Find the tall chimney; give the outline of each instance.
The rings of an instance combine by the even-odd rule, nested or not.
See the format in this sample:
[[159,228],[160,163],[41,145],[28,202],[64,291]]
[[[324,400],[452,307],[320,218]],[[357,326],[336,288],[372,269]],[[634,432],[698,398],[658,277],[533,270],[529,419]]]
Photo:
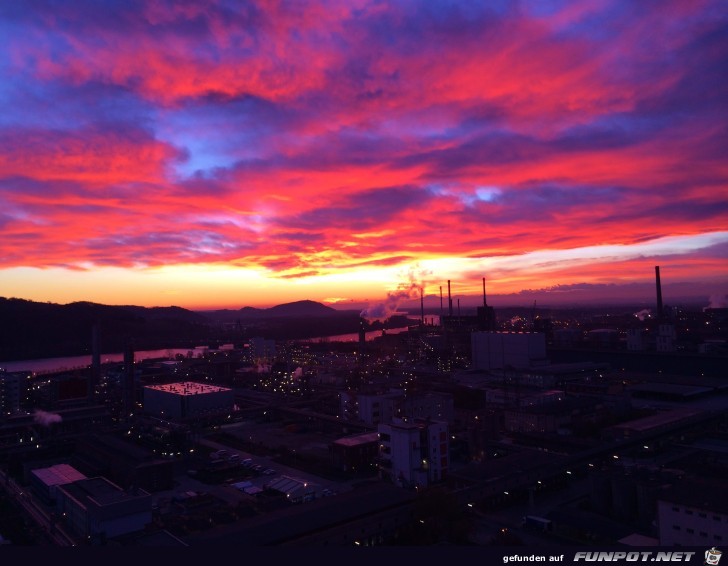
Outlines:
[[661,286],[660,275],[660,270],[659,266],[655,266],[656,285],[657,303],[657,314],[658,320],[662,320],[663,316],[663,306]]
[[441,285],[440,287],[440,324],[442,324],[443,310],[443,290]]
[[425,321],[424,316],[424,291],[423,287],[420,288],[421,310],[421,323],[423,326]]
[[485,278],[483,276],[482,280],[483,292],[483,306],[487,308],[486,291],[485,282]]
[[449,316],[452,317],[453,315],[453,308],[451,294],[451,284],[450,280],[447,281],[448,285],[448,296],[449,312]]

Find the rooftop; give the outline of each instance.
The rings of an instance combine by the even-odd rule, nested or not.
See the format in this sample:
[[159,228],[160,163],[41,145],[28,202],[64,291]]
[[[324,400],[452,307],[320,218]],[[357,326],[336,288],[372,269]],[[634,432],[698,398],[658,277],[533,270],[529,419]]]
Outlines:
[[146,389],[150,389],[185,396],[189,396],[214,393],[226,391],[231,391],[231,389],[212,385],[193,382],[179,382],[175,383],[160,385],[154,385],[146,386]]
[[629,391],[636,393],[652,393],[668,395],[686,398],[714,391],[712,387],[704,387],[687,385],[663,383],[642,383],[629,386]]
[[379,434],[376,432],[372,432],[351,436],[338,439],[333,442],[334,444],[349,447],[378,442],[379,438]]
[[303,494],[307,491],[315,492],[319,485],[302,479],[289,477],[290,476],[281,476],[271,481],[267,486],[267,488],[286,494],[287,496]]
[[83,479],[64,486],[60,488],[72,495],[77,501],[82,502],[86,508],[93,507],[103,507],[131,500],[138,499],[148,498],[149,494],[145,491],[140,489],[136,494],[126,492],[105,478],[101,477],[94,477],[96,478]]
[[63,485],[79,480],[86,479],[86,476],[68,464],[58,464],[50,467],[32,470],[32,474],[39,478],[46,486]]
[[638,432],[648,431],[657,427],[673,424],[701,414],[699,410],[685,409],[680,408],[661,412],[652,415],[611,426],[609,429],[616,430],[620,430],[627,429]]

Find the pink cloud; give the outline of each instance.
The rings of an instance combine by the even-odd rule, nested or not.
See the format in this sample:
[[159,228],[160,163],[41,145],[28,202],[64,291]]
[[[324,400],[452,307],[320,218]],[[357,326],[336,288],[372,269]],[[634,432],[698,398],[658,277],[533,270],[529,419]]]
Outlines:
[[[718,2],[665,3],[659,8],[631,2],[583,2],[548,14],[510,6],[499,12],[492,6],[361,2],[314,2],[301,5],[271,1],[228,7],[218,2],[144,3],[111,11],[97,5],[17,8],[5,67],[18,77],[0,95],[16,112],[0,123],[1,266],[124,266],[214,262],[270,269],[281,278],[292,279],[339,270],[391,266],[423,258],[488,257],[609,244],[632,244],[666,236],[724,231],[728,224],[724,73],[728,44]],[[687,258],[680,274],[725,272],[714,258]],[[631,261],[618,265],[626,277],[638,277],[645,266]],[[596,280],[614,268],[597,262],[584,276]],[[554,268],[553,277],[569,277],[568,269]]]

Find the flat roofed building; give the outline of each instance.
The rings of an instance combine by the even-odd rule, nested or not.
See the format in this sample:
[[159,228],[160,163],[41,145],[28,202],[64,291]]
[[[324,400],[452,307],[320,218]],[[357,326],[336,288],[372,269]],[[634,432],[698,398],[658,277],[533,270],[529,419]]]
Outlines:
[[305,502],[310,501],[320,496],[322,490],[320,485],[309,481],[297,478],[293,478],[288,476],[280,476],[266,485],[266,489],[272,490],[284,494],[289,501],[294,503],[299,502]]
[[19,413],[24,409],[28,395],[29,386],[32,376],[31,372],[6,372],[0,368],[0,419],[7,416]]
[[123,438],[118,438],[110,434],[87,434],[78,438],[72,461],[75,467],[83,471],[89,477],[103,476],[124,488],[133,485],[151,492],[173,489],[174,483],[174,461],[168,458],[159,457],[153,452]]
[[65,485],[80,480],[86,479],[86,476],[73,467],[67,464],[59,464],[46,468],[35,469],[31,471],[31,483],[39,495],[49,501],[55,500],[56,491],[58,486]]
[[634,437],[645,434],[651,434],[670,431],[677,426],[686,424],[694,420],[702,417],[703,413],[697,409],[679,408],[659,412],[655,414],[611,426],[602,431],[602,437],[606,439],[617,439]]
[[545,335],[541,333],[499,332],[473,332],[471,336],[472,358],[472,365],[473,369],[489,370],[509,367],[518,368],[527,368],[546,358]]
[[728,495],[725,489],[725,481],[698,477],[684,479],[664,490],[657,500],[657,520],[659,532],[660,546],[691,546],[708,547],[725,545],[728,540]]
[[391,392],[379,394],[366,394],[353,391],[342,391],[340,394],[341,417],[346,421],[361,422],[370,426],[375,426],[381,423],[389,423],[396,414],[397,405],[405,395],[401,392]]
[[185,420],[218,416],[231,411],[234,406],[234,393],[232,389],[206,384],[194,382],[179,382],[170,384],[145,386],[144,391],[144,412],[153,415],[164,418]]
[[97,477],[81,480],[59,487],[57,491],[57,504],[59,512],[70,529],[78,535],[85,537],[98,537],[106,539],[142,530],[152,521],[152,496],[144,490],[125,491],[105,478]]
[[367,433],[346,437],[335,440],[330,447],[333,465],[337,468],[346,471],[364,471],[369,468],[375,469],[376,461],[379,451],[379,435],[376,431]]
[[423,420],[417,420],[413,422],[394,422],[390,424],[380,424],[378,428],[380,443],[380,475],[402,487],[423,487],[445,479],[449,466],[449,443],[448,426],[446,422]]

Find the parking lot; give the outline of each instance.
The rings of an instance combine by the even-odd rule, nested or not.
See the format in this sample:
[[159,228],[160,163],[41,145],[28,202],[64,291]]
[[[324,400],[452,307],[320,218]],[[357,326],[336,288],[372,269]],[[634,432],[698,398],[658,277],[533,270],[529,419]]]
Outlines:
[[[269,483],[283,476],[297,479],[319,486],[320,496],[332,496],[352,489],[353,480],[343,481],[320,475],[296,467],[296,463],[303,463],[313,458],[326,462],[329,456],[328,445],[338,437],[298,428],[286,427],[285,423],[269,423],[241,422],[223,426],[214,434],[195,438],[194,457],[175,478],[175,489],[153,494],[156,508],[162,513],[170,511],[176,502],[196,494],[208,494],[231,506],[259,502],[255,498],[264,491]],[[285,464],[278,460],[282,452],[286,454]],[[243,450],[241,446],[249,446],[252,450]]]

